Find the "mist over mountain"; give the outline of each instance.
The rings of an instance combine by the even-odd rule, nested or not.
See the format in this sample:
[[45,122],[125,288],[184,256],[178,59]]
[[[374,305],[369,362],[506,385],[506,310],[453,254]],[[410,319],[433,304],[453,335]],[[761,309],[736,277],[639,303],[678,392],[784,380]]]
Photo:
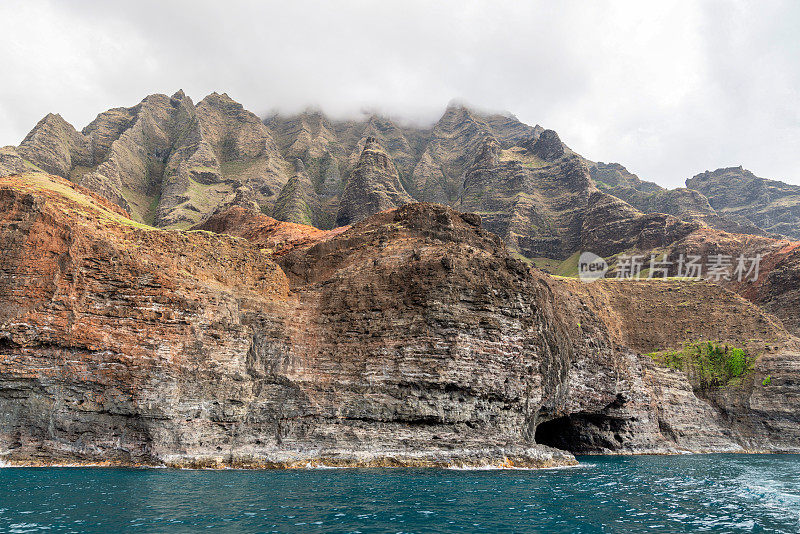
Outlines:
[[556,9],[547,2],[506,3],[502,2],[385,2],[367,7],[361,2],[251,2],[168,4],[147,0],[124,6],[87,0],[66,3],[12,0],[0,6],[1,57],[5,79],[0,89],[0,145],[17,145],[36,121],[52,111],[78,127],[89,123],[100,110],[134,103],[149,93],[172,93],[178,86],[196,98],[216,91],[225,92],[261,117],[274,109],[291,116],[314,104],[335,120],[358,119],[364,108],[430,125],[440,118],[442,106],[455,96],[477,109],[509,110],[523,122],[551,127],[575,150],[591,160],[623,162],[630,171],[666,187],[682,187],[685,179],[703,171],[741,165],[758,175],[800,185],[795,154],[800,141],[796,26],[800,8],[792,2],[771,2],[766,5],[669,2],[647,5],[637,2],[568,3]]

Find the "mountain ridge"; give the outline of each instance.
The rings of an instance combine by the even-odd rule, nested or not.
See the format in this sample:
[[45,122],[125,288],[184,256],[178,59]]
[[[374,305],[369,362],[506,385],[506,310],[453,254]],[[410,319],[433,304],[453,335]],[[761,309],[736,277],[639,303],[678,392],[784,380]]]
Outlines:
[[[382,146],[400,185],[378,182],[377,196],[392,196],[402,188],[405,201],[437,202],[481,213],[486,223],[506,239],[512,250],[530,259],[543,257],[563,260],[579,249],[585,216],[592,213],[588,200],[596,188],[621,200],[642,214],[660,213],[727,232],[775,237],[800,235],[800,187],[761,179],[740,168],[738,175],[725,168],[688,179],[687,188],[667,189],[632,174],[620,164],[591,161],[572,151],[554,131],[520,122],[512,114],[483,112],[452,101],[436,123],[424,127],[401,123],[377,112],[356,120],[335,120],[314,109],[287,116],[277,114],[261,119],[223,93],[212,93],[196,104],[180,90],[172,95],[150,95],[131,108],[114,108],[102,113],[79,133],[58,115],[49,114],[40,121],[17,148],[6,147],[0,155],[0,175],[38,169],[68,178],[116,202],[140,222],[167,228],[186,228],[203,222],[233,194],[243,188],[264,213],[292,222],[310,223],[326,230],[347,219],[338,217],[349,197],[360,198],[369,193],[367,185],[347,187],[371,137]],[[725,188],[699,176],[724,175],[740,185],[739,190],[760,186],[761,195],[738,194],[738,199],[769,200],[767,211],[746,204],[733,206],[721,192]],[[478,172],[474,167],[488,143],[497,144],[497,163]],[[383,206],[380,202],[364,210],[363,217]],[[295,172],[298,159],[305,171]],[[571,172],[583,176],[577,183]]]

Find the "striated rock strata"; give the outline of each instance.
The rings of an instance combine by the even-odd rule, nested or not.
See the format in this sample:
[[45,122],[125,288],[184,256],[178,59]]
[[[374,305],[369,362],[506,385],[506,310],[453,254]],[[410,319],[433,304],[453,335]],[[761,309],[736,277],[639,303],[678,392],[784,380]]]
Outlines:
[[696,222],[709,227],[733,233],[760,235],[768,235],[768,232],[740,217],[723,217],[713,208],[704,194],[696,190],[687,188],[665,189],[654,183],[642,180],[619,163],[608,163],[598,162],[589,164],[592,178],[600,190],[621,199],[644,213],[660,213],[672,215],[688,222]]
[[[793,414],[798,369],[795,339],[746,301],[716,286],[670,284],[641,286],[638,298],[605,282],[591,288],[549,277],[506,255],[502,240],[481,228],[480,217],[429,204],[411,204],[372,216],[342,231],[326,232],[281,222],[235,205],[213,215],[202,227],[244,237],[200,231],[163,231],[141,226],[112,204],[60,178],[32,174],[0,179],[0,459],[14,463],[99,462],[190,466],[415,465],[565,465],[575,462],[569,453],[542,445],[538,441],[581,452],[658,452],[728,450],[798,450],[798,426]],[[639,306],[636,317],[659,312],[659,304],[692,301],[691,316],[708,318],[691,336],[724,339],[745,335],[763,353],[742,391],[720,399],[700,396],[684,374],[658,367],[642,351],[680,346],[688,335],[677,327],[648,342],[641,334],[649,327],[622,315],[630,306]],[[276,231],[285,233],[279,252],[268,246]],[[672,312],[655,316],[677,326]],[[773,375],[770,387],[759,385],[764,373]]]

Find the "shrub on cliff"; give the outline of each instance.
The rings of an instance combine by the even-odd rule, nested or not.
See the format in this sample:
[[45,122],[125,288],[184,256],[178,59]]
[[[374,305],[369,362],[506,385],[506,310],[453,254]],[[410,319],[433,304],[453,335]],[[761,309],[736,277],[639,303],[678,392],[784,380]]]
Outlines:
[[681,350],[656,352],[650,355],[656,362],[674,369],[686,372],[693,385],[700,390],[739,385],[743,377],[752,370],[755,358],[748,355],[744,349],[724,344],[707,341],[688,343]]

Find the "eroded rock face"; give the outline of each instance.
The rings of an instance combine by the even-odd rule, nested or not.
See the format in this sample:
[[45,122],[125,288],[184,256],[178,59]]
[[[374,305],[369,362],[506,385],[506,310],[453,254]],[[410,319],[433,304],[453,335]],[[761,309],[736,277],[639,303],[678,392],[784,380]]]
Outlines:
[[[800,301],[800,242],[734,234],[709,230],[700,230],[692,233],[669,247],[668,257],[677,264],[681,255],[685,257],[692,255],[697,256],[706,264],[716,256],[727,257],[730,267],[728,275],[716,281],[757,304],[780,319],[785,327],[795,335],[800,335],[800,316],[797,312]],[[735,270],[741,257],[745,260],[744,270],[738,275]],[[760,257],[758,268],[748,273],[756,257]]]
[[674,243],[700,228],[699,223],[685,222],[673,216],[658,213],[644,214],[617,198],[599,191],[594,191],[589,198],[582,223],[582,249],[591,251],[605,257],[611,256],[634,248],[638,250],[656,250]]
[[149,96],[132,108],[115,108],[102,113],[79,133],[58,115],[49,114],[28,134],[16,151],[21,161],[13,160],[9,152],[0,171],[5,175],[36,170],[57,174],[102,195],[129,212],[136,221],[160,227],[188,227],[205,219],[241,187],[250,188],[253,202],[270,210],[287,178],[287,166],[269,132],[260,119],[224,94],[213,93],[196,105],[181,90],[170,97],[159,94]]
[[349,226],[341,227],[331,230],[322,230],[301,224],[279,221],[260,212],[234,205],[217,211],[212,216],[202,223],[193,227],[192,230],[201,230],[225,234],[246,239],[254,245],[267,249],[273,256],[281,256],[296,248],[306,248],[344,232],[348,230]]
[[[239,232],[245,239],[199,231],[183,232],[146,229],[68,182],[38,174],[0,180],[0,230],[3,246],[0,267],[0,455],[11,462],[104,461],[182,465],[292,466],[312,461],[336,465],[562,465],[573,461],[571,455],[535,444],[537,428],[567,416],[592,451],[642,452],[734,449],[742,445],[741,425],[728,424],[714,403],[696,396],[685,376],[653,367],[626,327],[602,316],[611,307],[594,302],[617,302],[607,290],[592,296],[548,277],[507,256],[501,239],[480,228],[480,218],[435,205],[411,204],[367,218],[345,231],[303,235],[301,229],[234,205],[205,222],[205,229]],[[760,411],[788,431],[764,441],[754,430],[749,445],[790,449],[797,446],[786,406],[755,392]],[[792,391],[793,362],[778,350],[771,368],[788,394]],[[289,244],[278,253],[266,246],[277,229]],[[741,299],[732,296],[730,312],[741,313]],[[777,325],[772,333],[790,343]]]
[[688,222],[696,222],[702,225],[728,232],[757,235],[768,235],[768,232],[741,218],[722,217],[710,204],[708,198],[699,191],[685,188],[665,189],[654,183],[643,180],[618,163],[610,163],[596,162],[589,165],[592,178],[599,189],[624,201],[643,213],[661,213],[671,215]]
[[264,121],[273,133],[285,158],[302,160],[318,194],[331,201],[322,207],[333,216],[328,226],[334,225],[340,196],[349,177],[357,165],[367,139],[375,138],[391,157],[405,186],[413,186],[409,178],[418,159],[419,146],[424,140],[427,129],[401,127],[388,117],[372,114],[359,121],[337,121],[330,119],[318,110],[309,110],[298,115],[286,117],[277,115],[268,118]]
[[800,187],[773,180],[757,177],[751,172],[740,166],[707,171],[686,180],[687,187],[698,190],[708,198],[712,206],[722,215],[755,225],[774,234],[780,234],[795,239],[800,239],[798,224],[800,220]]
[[[417,217],[402,213],[395,226],[375,222],[350,235],[341,234],[308,250],[309,263],[328,246],[339,253],[340,263],[310,267],[308,273],[326,283],[296,286],[290,295],[284,274],[260,249],[243,240],[200,232],[182,233],[140,229],[84,201],[59,195],[60,183],[2,183],[3,242],[9,244],[3,262],[2,354],[0,412],[4,422],[0,439],[4,459],[12,461],[104,460],[181,464],[286,465],[313,459],[363,465],[474,463],[511,459],[517,465],[551,465],[572,462],[570,455],[535,446],[529,437],[538,399],[552,384],[541,381],[539,367],[555,362],[557,341],[548,327],[532,328],[553,316],[520,293],[536,287],[524,269],[494,254],[500,242],[446,208],[437,208],[432,227],[428,209]],[[403,285],[389,273],[401,267],[401,257],[380,251],[367,262],[348,243],[361,241],[377,247],[371,227],[402,247],[402,257],[418,252],[419,260],[398,272],[398,277],[418,280],[414,286]],[[462,292],[476,275],[503,286],[500,295],[480,290],[467,300]],[[460,254],[475,249],[471,264]],[[372,284],[381,284],[371,299],[367,295]],[[485,309],[491,301],[501,305],[497,311]],[[447,242],[460,236],[471,243]],[[465,318],[474,325],[462,333]],[[454,305],[464,318],[454,319]]]
[[485,138],[483,147],[464,180],[464,188],[456,208],[480,214],[485,227],[503,238],[510,250],[531,257],[543,256],[562,259],[568,257],[580,245],[582,220],[590,192],[594,189],[585,166],[579,159],[567,154],[548,163],[535,155],[532,160],[526,158],[527,150],[521,155],[501,150],[500,144],[492,138]]
[[[510,249],[531,259],[564,260],[579,250],[582,222],[591,208],[586,201],[595,189],[614,196],[646,215],[667,214],[686,222],[734,233],[780,237],[778,233],[795,237],[798,217],[792,211],[797,195],[797,187],[755,177],[740,168],[722,169],[690,179],[690,187],[668,190],[637,177],[619,164],[588,161],[567,147],[552,130],[526,125],[507,113],[484,113],[454,102],[433,126],[410,125],[379,114],[368,114],[358,120],[335,120],[314,109],[289,118],[277,115],[261,120],[225,94],[212,93],[196,105],[180,90],[171,97],[153,94],[134,107],[106,110],[79,133],[58,115],[47,115],[17,148],[18,159],[6,151],[0,169],[3,174],[38,170],[55,173],[87,187],[122,206],[137,221],[159,227],[188,228],[205,220],[242,186],[250,189],[259,209],[280,219],[334,228],[339,214],[353,209],[352,198],[366,198],[374,193],[373,184],[352,181],[368,139],[374,139],[393,162],[400,188],[415,201],[432,201],[485,214],[486,225],[505,239]],[[496,164],[477,164],[488,141],[498,149]],[[362,217],[380,211],[388,202],[372,202],[362,209]],[[293,172],[291,163],[299,158],[306,172]]]
[[450,204],[458,199],[464,185],[464,176],[474,162],[477,154],[481,151],[487,137],[492,138],[501,145],[511,146],[518,145],[531,138],[538,136],[542,130],[540,126],[532,127],[521,123],[512,116],[482,114],[454,102],[447,109],[428,135],[429,139],[413,172],[412,178],[414,183],[415,199],[420,201]]
[[332,226],[327,220],[322,208],[321,202],[301,159],[296,159],[295,164],[295,173],[286,183],[278,196],[272,213],[275,219],[282,221],[308,225],[320,228]]
[[[659,261],[666,260],[666,275],[676,277],[688,276],[709,279],[739,294],[780,319],[788,331],[795,335],[800,334],[800,317],[796,312],[800,297],[800,242],[761,236],[731,233],[681,221],[659,214],[637,215],[616,198],[607,195],[603,198],[598,211],[600,215],[612,213],[616,204],[631,213],[630,218],[614,216],[610,222],[597,225],[602,230],[588,233],[594,240],[584,242],[584,250],[597,250],[609,257],[611,277],[616,275],[620,257],[610,257],[622,250],[625,257],[639,256],[644,268],[648,267],[652,254]],[[719,276],[710,276],[707,265],[721,260],[727,266]],[[692,260],[703,269],[698,274],[683,265]],[[654,275],[660,279],[665,274],[660,271]]]
[[15,147],[8,146],[0,148],[0,177],[4,177],[17,174],[21,174],[33,170],[17,152]]
[[88,136],[95,156],[94,167],[74,177],[79,184],[102,195],[121,206],[140,222],[154,223],[161,191],[166,162],[178,137],[192,122],[194,107],[190,99],[176,95],[175,99],[164,95],[150,95],[135,107],[127,109],[115,109],[102,114],[84,129],[84,135]]
[[357,165],[349,180],[342,196],[336,220],[336,226],[345,226],[362,220],[368,216],[382,211],[404,205],[414,201],[401,185],[396,167],[384,149],[375,138],[367,138]]
[[[144,461],[166,452],[179,453],[182,432],[180,420],[191,426],[198,440],[223,433],[227,399],[237,388],[235,378],[224,379],[220,371],[235,353],[247,350],[240,335],[239,300],[280,303],[289,289],[282,271],[259,251],[228,237],[143,230],[101,201],[72,188],[70,183],[37,176],[4,181],[0,189],[3,254],[0,264],[0,332],[0,407],[0,445],[4,457],[46,461],[74,459]],[[217,395],[189,408],[203,380],[220,381]],[[216,414],[194,420],[193,410]],[[198,381],[175,379],[197,374],[206,375]]]
[[740,286],[734,285],[733,289],[775,315],[780,318],[786,328],[796,336],[800,336],[800,276],[800,242],[793,242],[776,249],[766,257],[764,268],[759,279],[752,283],[746,283]]
[[[737,295],[717,285],[694,281],[604,281],[586,284],[574,280],[558,279],[572,297],[563,304],[567,308],[578,306],[593,311],[602,323],[598,326],[615,341],[640,353],[634,365],[640,365],[643,383],[650,386],[634,394],[624,391],[621,398],[598,413],[576,410],[543,428],[544,442],[580,453],[641,450],[653,445],[652,436],[659,436],[676,447],[694,450],[754,450],[795,451],[800,448],[800,427],[796,420],[796,402],[800,392],[796,378],[800,368],[800,341],[786,333],[779,321]],[[647,352],[680,349],[685,342],[714,341],[746,348],[750,354],[757,355],[753,370],[739,386],[707,390],[687,381],[684,372],[657,366]],[[610,365],[600,369],[591,367],[571,376],[594,375],[596,385],[605,382]],[[652,411],[642,410],[642,402],[654,403]],[[578,328],[587,328],[583,320]]]
[[532,154],[541,159],[547,161],[555,161],[565,155],[565,148],[556,132],[548,129],[543,131],[538,137],[529,141],[526,146],[530,150]]
[[530,258],[543,257],[563,260],[580,250],[588,250],[603,256],[610,256],[634,247],[644,249],[666,246],[700,227],[701,223],[687,222],[672,216],[658,213],[645,214],[618,198],[600,191],[595,186],[586,163],[563,145],[555,133],[544,133],[521,149],[502,150],[495,140],[487,137],[485,144],[465,178],[463,192],[456,206],[460,209],[478,213],[483,217],[485,227],[505,239],[509,249]]
[[93,162],[89,147],[89,140],[83,135],[77,131],[59,115],[51,113],[44,117],[23,140],[17,150],[21,156],[46,172],[68,178],[73,168],[81,166],[91,166]]
[[270,209],[287,179],[286,163],[280,155],[269,132],[257,116],[245,109],[226,94],[212,93],[197,104],[193,111],[193,121],[182,130],[164,170],[164,182],[155,221],[158,226],[173,227],[185,227],[202,221],[225,202],[229,195],[244,187],[251,191],[250,199],[258,206]]

